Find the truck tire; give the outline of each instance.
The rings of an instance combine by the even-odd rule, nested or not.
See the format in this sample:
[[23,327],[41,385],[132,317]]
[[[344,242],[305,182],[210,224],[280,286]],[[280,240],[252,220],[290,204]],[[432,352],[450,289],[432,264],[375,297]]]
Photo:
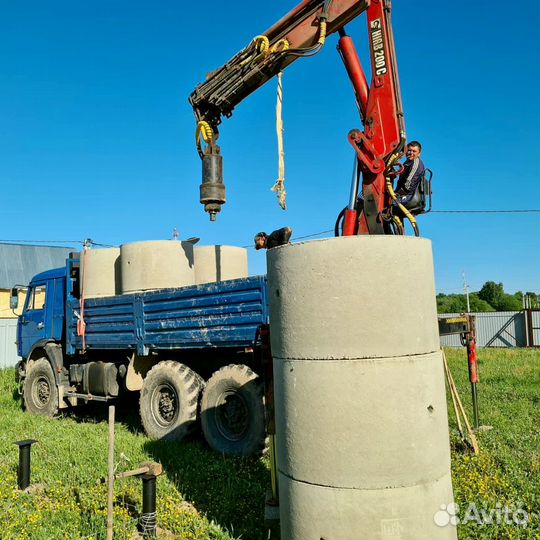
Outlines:
[[52,367],[48,359],[43,357],[28,363],[26,374],[23,387],[23,396],[25,408],[30,414],[42,416],[52,417],[57,414],[59,409],[58,402],[58,391]]
[[204,435],[210,447],[216,451],[226,455],[249,456],[260,455],[264,449],[266,433],[263,394],[263,388],[259,377],[248,367],[244,365],[229,365],[215,372],[207,382],[201,398],[201,424]]
[[175,361],[162,361],[157,364],[149,371],[144,380],[140,396],[140,415],[143,426],[148,436],[152,438],[179,441],[192,430],[197,419],[197,412],[198,398],[201,390],[204,385],[202,378],[188,367]]

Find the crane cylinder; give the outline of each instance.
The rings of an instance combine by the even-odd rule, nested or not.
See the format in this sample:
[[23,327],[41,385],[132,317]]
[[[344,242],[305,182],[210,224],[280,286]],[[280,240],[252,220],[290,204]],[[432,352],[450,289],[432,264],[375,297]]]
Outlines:
[[418,238],[367,235],[344,237],[277,247],[267,252],[270,311],[271,347],[273,353],[276,429],[281,525],[281,537],[293,540],[309,538],[456,538],[455,525],[438,526],[433,517],[453,501],[445,388],[437,322],[433,265],[430,241]]
[[204,205],[205,211],[209,213],[211,221],[215,221],[216,215],[221,209],[221,205],[225,204],[226,200],[225,193],[225,186],[223,182],[223,158],[218,152],[213,152],[202,155],[202,183],[200,186],[200,202]]

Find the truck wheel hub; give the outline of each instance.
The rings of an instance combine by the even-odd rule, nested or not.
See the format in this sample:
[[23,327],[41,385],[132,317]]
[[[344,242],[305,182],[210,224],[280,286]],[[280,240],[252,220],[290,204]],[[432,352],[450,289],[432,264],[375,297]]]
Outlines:
[[34,394],[36,405],[41,406],[45,406],[49,402],[51,395],[51,390],[49,382],[46,377],[39,377],[35,382],[33,390],[34,390]]
[[248,428],[249,418],[249,413],[244,399],[235,392],[233,393],[227,393],[222,395],[219,401],[220,404],[217,409],[217,420],[218,429],[224,437],[230,440],[240,440]]
[[170,385],[162,385],[156,389],[152,400],[153,404],[152,409],[154,412],[154,416],[157,422],[161,425],[168,425],[173,422],[177,414],[177,407],[178,399],[175,391]]

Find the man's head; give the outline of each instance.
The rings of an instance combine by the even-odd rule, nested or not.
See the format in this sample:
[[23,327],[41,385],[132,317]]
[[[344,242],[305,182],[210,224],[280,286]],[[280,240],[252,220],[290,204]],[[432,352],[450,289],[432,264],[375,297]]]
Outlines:
[[267,234],[264,232],[260,232],[256,234],[254,239],[255,243],[255,249],[257,250],[266,248],[267,244]]
[[411,161],[421,156],[420,155],[423,147],[421,145],[418,141],[411,141],[411,142],[407,144],[406,151],[406,155],[407,159],[411,160]]

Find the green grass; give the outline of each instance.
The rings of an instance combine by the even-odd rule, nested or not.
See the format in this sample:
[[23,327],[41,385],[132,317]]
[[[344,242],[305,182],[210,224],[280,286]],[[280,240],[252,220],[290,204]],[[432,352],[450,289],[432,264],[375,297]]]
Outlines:
[[[106,485],[95,483],[107,471],[107,407],[99,404],[79,408],[77,414],[69,414],[60,419],[48,419],[33,417],[22,411],[14,380],[14,370],[0,370],[0,539],[105,538],[106,516]],[[538,510],[540,506],[539,459],[539,358],[538,351],[481,349],[479,353],[480,367],[479,401],[481,423],[493,426],[494,430],[478,434],[481,452],[477,457],[461,447],[451,404],[449,408],[454,493],[462,520],[471,502],[480,510],[496,509],[497,505],[521,508],[529,513],[531,520],[526,528],[505,524],[480,525],[472,521],[458,527],[459,538],[539,538]],[[158,527],[163,530],[159,536],[170,538],[234,538],[255,539],[268,537],[263,518],[264,495],[270,483],[266,461],[222,457],[207,449],[200,437],[178,444],[151,441],[142,434],[137,415],[138,403],[134,398],[117,405],[116,456],[118,471],[134,468],[149,460],[162,462],[165,473],[158,479]],[[141,483],[136,478],[115,482],[115,538],[134,538],[137,534],[138,513],[141,507]],[[22,493],[17,490],[16,473],[18,454],[14,441],[28,438],[40,440],[32,449],[32,493]],[[446,350],[450,366],[471,421],[472,415],[465,349]]]
[[[469,506],[473,502],[479,513],[483,508],[487,513],[501,505],[500,513],[506,507],[513,509],[519,508],[528,513],[530,520],[526,527],[504,523],[504,513],[500,524],[496,523],[497,513],[493,515],[495,521],[491,525],[479,524],[473,520],[458,527],[459,538],[540,538],[538,513],[540,509],[540,409],[540,355],[537,350],[515,349],[478,349],[480,380],[478,385],[480,425],[493,426],[492,430],[479,433],[480,454],[476,456],[462,450],[451,401],[448,406],[452,453],[452,473],[455,499],[460,508],[459,516],[463,522],[469,508],[469,516],[473,516],[474,509]],[[446,354],[471,424],[473,420],[470,385],[468,378],[466,354],[464,349],[447,349]]]
[[[54,539],[66,538],[91,539],[106,538],[106,484],[96,484],[96,480],[107,475],[107,406],[102,404],[90,405],[60,419],[34,417],[22,411],[20,399],[14,399],[14,369],[0,371],[0,527],[0,539]],[[177,444],[150,440],[142,434],[138,419],[138,402],[134,398],[117,405],[115,452],[118,472],[135,468],[145,461],[157,461],[163,464],[165,473],[158,478],[158,528],[163,529],[160,535],[169,538],[267,538],[264,523],[264,494],[270,483],[267,467],[262,461],[223,457],[207,449],[199,437]],[[141,480],[130,478],[115,482],[114,538],[136,538],[139,513],[142,507]],[[37,439],[39,443],[33,446],[31,481],[38,488],[30,494],[18,492],[17,485],[18,448],[12,442],[29,438]]]

